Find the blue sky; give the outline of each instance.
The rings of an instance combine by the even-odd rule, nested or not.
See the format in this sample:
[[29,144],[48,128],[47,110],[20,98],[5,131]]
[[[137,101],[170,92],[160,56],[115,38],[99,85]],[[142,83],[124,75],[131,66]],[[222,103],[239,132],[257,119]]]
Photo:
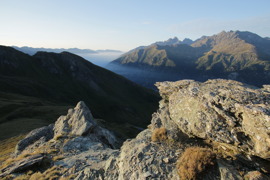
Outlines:
[[216,34],[224,30],[238,30],[254,32],[263,37],[270,36],[270,0],[228,0],[224,1],[218,0],[132,0],[47,0],[0,0],[0,45],[9,45],[54,48],[71,48],[75,47],[79,48],[96,49],[114,49],[126,51],[142,45],[147,45],[157,41],[165,40],[175,36],[181,39],[186,38],[196,39],[204,35],[211,35]]

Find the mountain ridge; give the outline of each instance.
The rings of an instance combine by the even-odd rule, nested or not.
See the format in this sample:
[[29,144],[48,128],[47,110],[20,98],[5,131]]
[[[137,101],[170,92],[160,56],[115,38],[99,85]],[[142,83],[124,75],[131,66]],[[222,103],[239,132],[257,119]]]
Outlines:
[[24,46],[23,47],[11,46],[14,48],[20,51],[32,56],[38,52],[40,51],[45,52],[55,52],[53,53],[69,52],[78,55],[99,66],[105,67],[104,66],[110,61],[116,58],[117,58],[124,53],[124,52],[117,50],[106,49],[96,50],[87,49],[71,48],[36,48]]
[[95,50],[89,49],[71,48],[46,48],[40,47],[42,48],[37,48],[26,46],[19,47],[17,46],[10,46],[13,48],[30,55],[33,55],[39,51],[51,52],[60,53],[64,51],[69,52],[75,54],[79,54],[86,53],[95,54],[100,53],[113,52],[122,53],[122,51],[118,50],[109,49],[105,49]]
[[[109,64],[118,65],[121,67],[131,67],[148,70],[157,71],[165,71],[168,73],[173,73],[182,78],[176,74],[181,74],[187,76],[197,74],[197,78],[206,77],[202,79],[207,81],[207,78],[226,78],[231,77],[231,73],[238,74],[235,80],[237,80],[260,86],[264,83],[270,83],[267,79],[270,68],[270,42],[268,38],[263,38],[253,33],[245,31],[230,31],[226,32],[224,31],[212,36],[204,36],[196,40],[191,45],[178,43],[169,45],[163,45],[153,44],[139,49],[135,49],[123,55]],[[257,74],[254,78],[249,80],[248,73]],[[176,41],[179,39],[171,39],[170,40]],[[117,67],[114,71],[117,72]]]

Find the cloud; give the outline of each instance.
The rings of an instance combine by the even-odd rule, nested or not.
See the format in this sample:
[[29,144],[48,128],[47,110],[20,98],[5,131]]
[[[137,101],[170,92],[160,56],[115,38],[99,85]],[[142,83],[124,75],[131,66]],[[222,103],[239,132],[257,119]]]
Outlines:
[[174,33],[180,34],[179,37],[182,38],[189,37],[193,39],[197,39],[203,35],[212,35],[220,32],[224,30],[227,31],[231,30],[250,31],[256,33],[261,36],[266,37],[266,36],[270,36],[270,14],[269,16],[259,17],[255,17],[242,19],[228,20],[222,20],[213,18],[209,19],[198,19],[181,23],[179,24],[175,24],[169,27],[169,31],[173,32]]

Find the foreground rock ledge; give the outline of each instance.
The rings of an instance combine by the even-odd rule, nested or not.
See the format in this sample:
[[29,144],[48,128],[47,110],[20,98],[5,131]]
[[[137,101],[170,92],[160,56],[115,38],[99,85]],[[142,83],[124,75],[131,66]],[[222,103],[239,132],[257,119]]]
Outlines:
[[[87,106],[83,102],[79,102],[75,108],[69,110],[67,115],[59,117],[55,124],[34,130],[18,143],[13,157],[13,161],[1,170],[0,177],[16,177],[26,173],[30,170],[34,171],[33,175],[27,175],[28,179],[34,176],[45,179],[47,175],[53,172],[56,179],[63,177],[69,179],[93,179],[124,180],[129,179],[134,180],[143,179],[179,179],[176,166],[178,159],[187,147],[196,146],[204,146],[214,150],[216,146],[221,148],[221,155],[217,160],[216,169],[205,174],[201,179],[243,179],[244,175],[249,176],[254,172],[267,179],[270,172],[269,159],[269,138],[270,132],[269,115],[270,89],[268,85],[261,89],[234,81],[220,80],[210,80],[204,83],[188,80],[157,83],[162,98],[159,109],[153,114],[151,123],[147,129],[138,134],[136,138],[127,140],[120,149],[116,148],[119,142],[112,132],[98,125]],[[162,141],[152,141],[151,137],[157,128],[166,128],[166,138]],[[233,150],[232,154],[224,156],[222,151]],[[31,158],[33,163],[28,163]]]
[[230,80],[210,80],[204,83],[200,83],[192,80],[182,80],[184,81],[172,82],[165,82],[156,84],[164,101],[166,101],[163,106],[167,106],[170,118],[180,129],[191,137],[197,137],[217,142],[233,145],[246,153],[258,156],[262,158],[270,158],[270,92],[268,86],[261,89]]

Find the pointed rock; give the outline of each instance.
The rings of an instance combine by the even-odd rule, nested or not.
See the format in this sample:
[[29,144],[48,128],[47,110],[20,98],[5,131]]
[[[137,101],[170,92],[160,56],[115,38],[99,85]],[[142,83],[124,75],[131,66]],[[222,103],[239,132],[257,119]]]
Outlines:
[[90,111],[83,101],[80,101],[74,109],[69,109],[68,114],[65,116],[60,116],[56,122],[55,124],[54,131],[54,137],[66,135],[73,135],[80,136],[88,132],[89,132],[89,130],[95,126],[96,126],[96,123]]

